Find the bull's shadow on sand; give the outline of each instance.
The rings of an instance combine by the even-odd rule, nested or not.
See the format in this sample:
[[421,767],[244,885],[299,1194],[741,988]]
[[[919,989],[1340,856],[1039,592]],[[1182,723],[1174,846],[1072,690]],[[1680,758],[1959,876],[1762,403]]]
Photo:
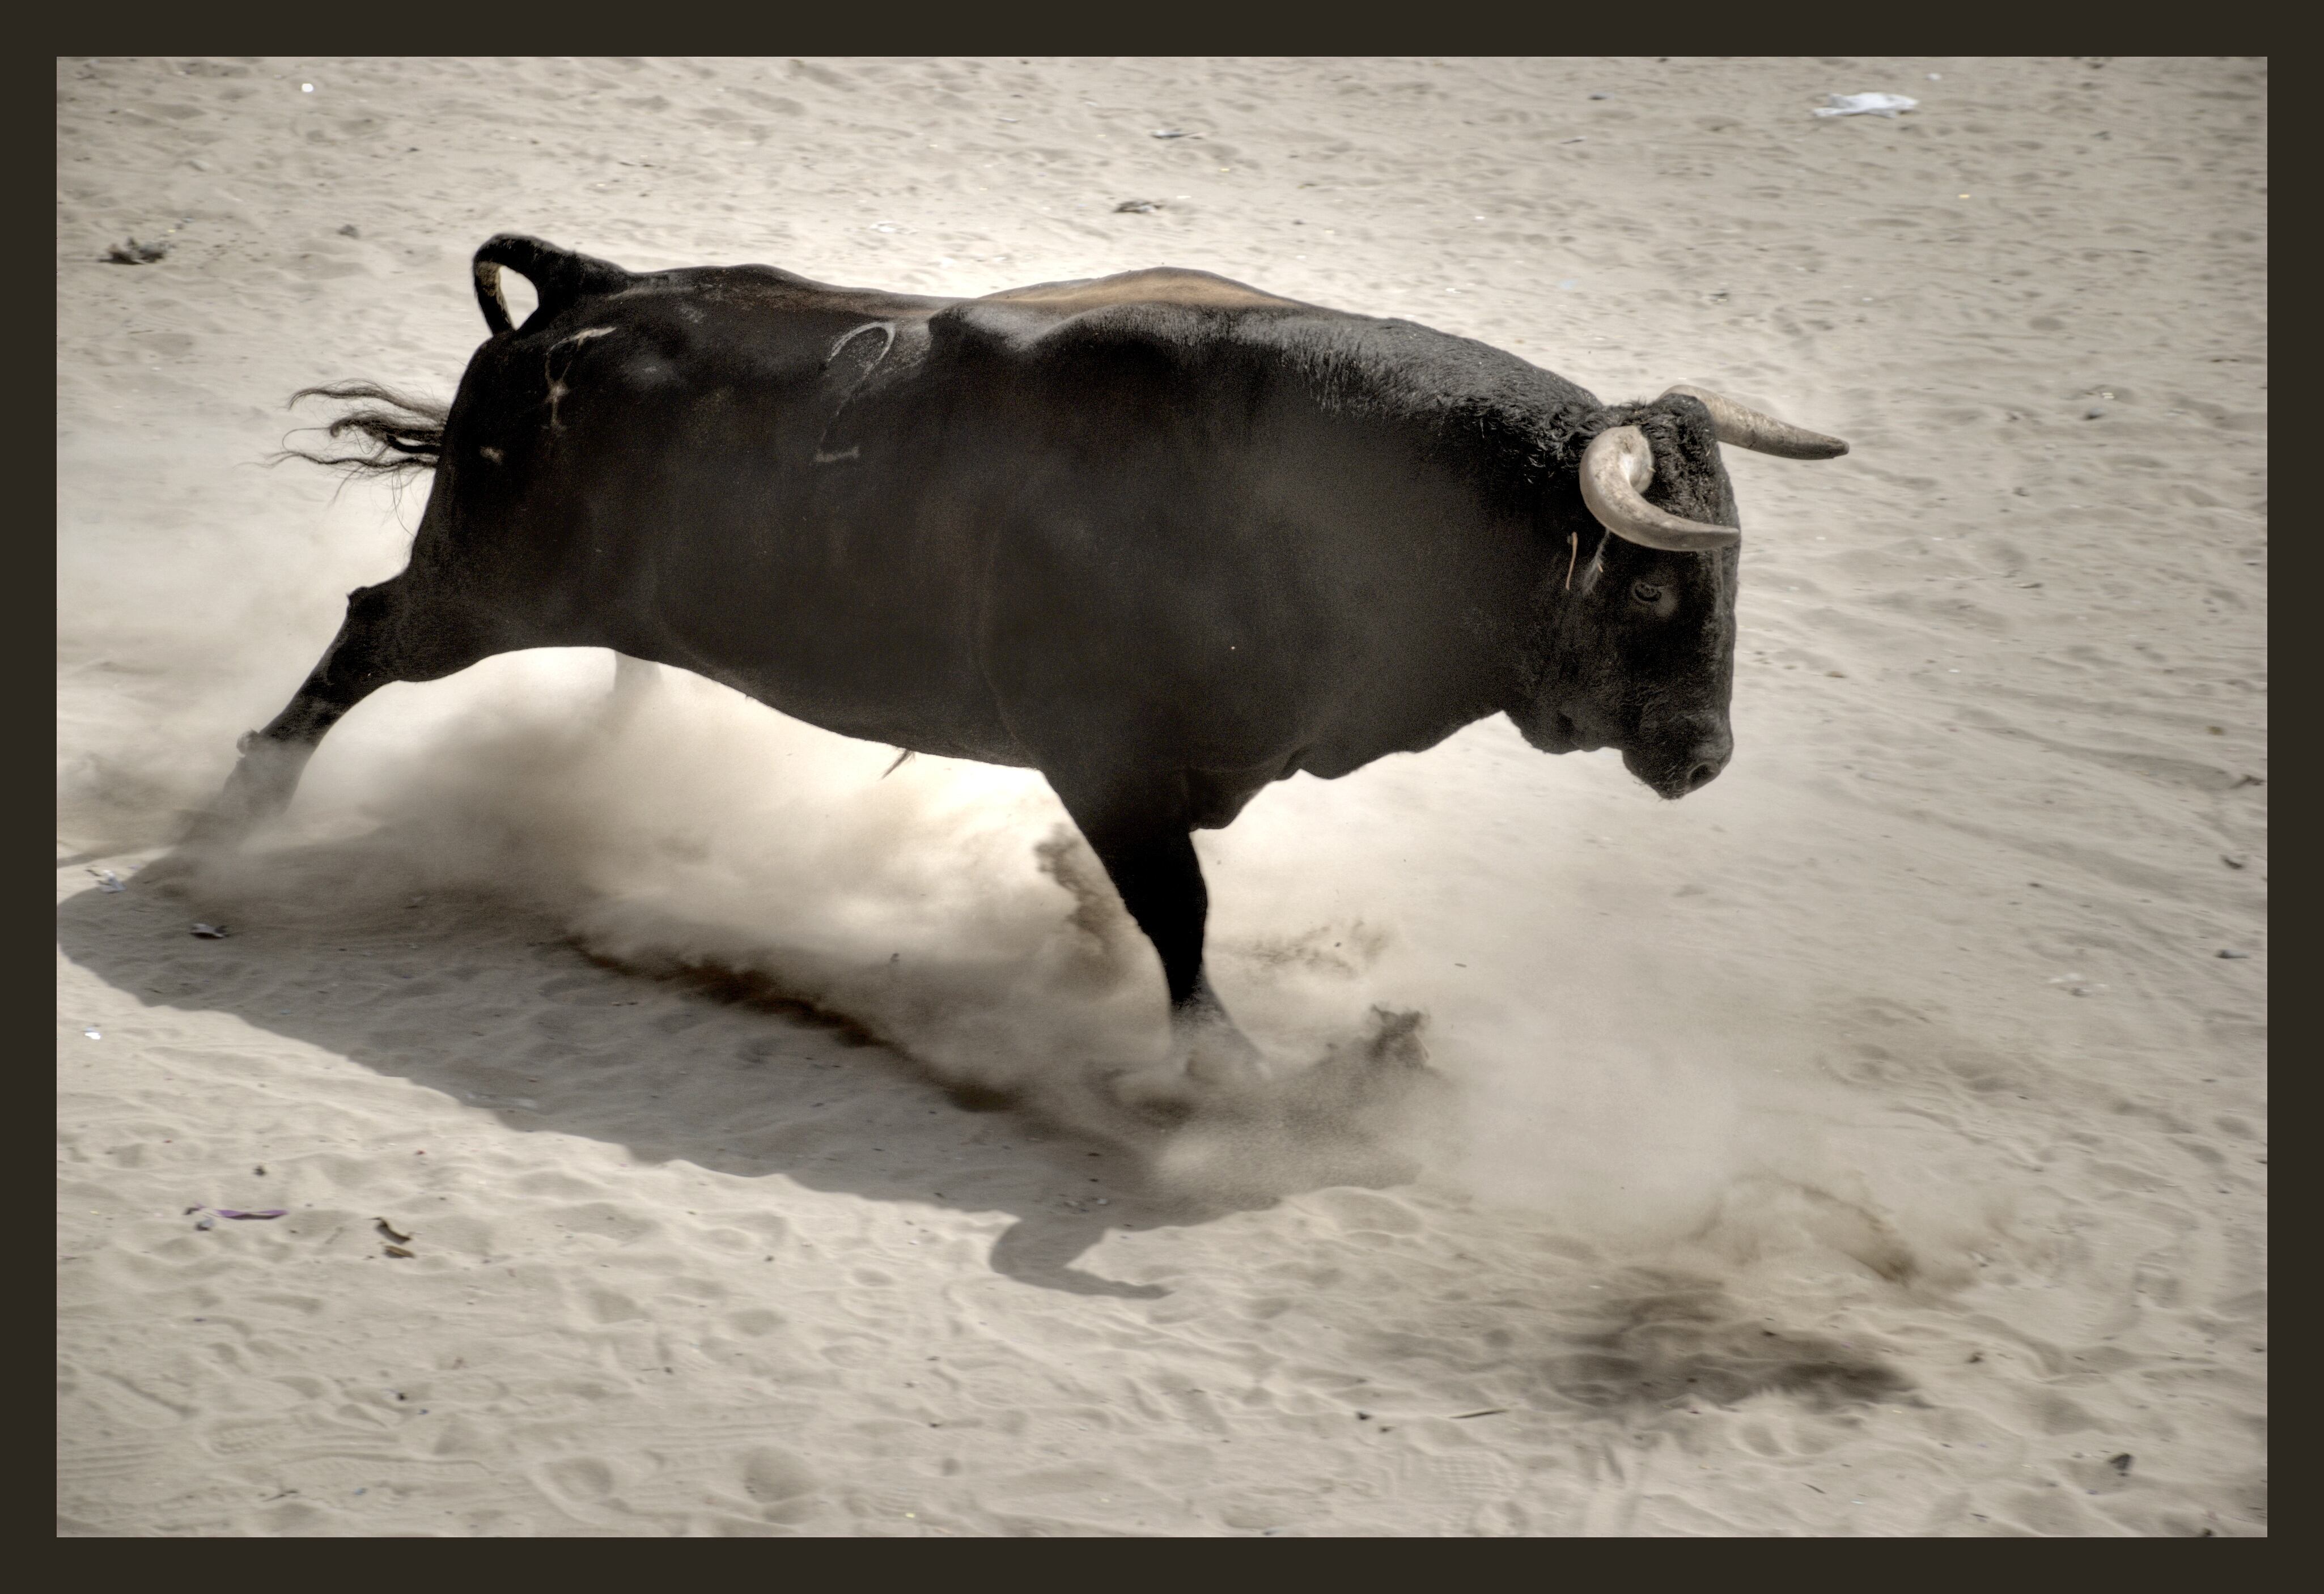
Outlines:
[[[1167,1296],[1167,1288],[1106,1280],[1077,1264],[1111,1229],[1196,1228],[1310,1188],[1401,1184],[1417,1174],[1407,1145],[1326,1124],[1291,1161],[1273,1158],[1267,1188],[1206,1182],[1199,1193],[1159,1171],[1187,1126],[1130,1111],[1108,1123],[1066,1121],[1028,1100],[948,1084],[842,1018],[785,999],[761,980],[722,972],[648,975],[593,958],[546,911],[482,893],[408,892],[393,831],[277,851],[256,871],[216,870],[188,855],[163,857],[119,893],[78,892],[59,908],[60,949],[76,963],[148,1007],[225,1013],[490,1112],[514,1133],[549,1131],[618,1145],[645,1162],[681,1161],[744,1180],[779,1175],[813,1189],[1011,1218],[989,1258],[995,1272],[1036,1288],[1134,1298]],[[1884,1362],[1821,1336],[1769,1331],[1706,1280],[1638,1269],[1609,1270],[1587,1325],[1571,1319],[1526,1361],[1545,1401],[1600,1413],[1783,1391],[1818,1405],[1895,1399],[1906,1381]],[[1296,1108],[1261,1126],[1263,1138],[1301,1135]],[[189,936],[194,919],[228,924],[223,941]],[[1425,1092],[1444,1083],[1423,1067]]]

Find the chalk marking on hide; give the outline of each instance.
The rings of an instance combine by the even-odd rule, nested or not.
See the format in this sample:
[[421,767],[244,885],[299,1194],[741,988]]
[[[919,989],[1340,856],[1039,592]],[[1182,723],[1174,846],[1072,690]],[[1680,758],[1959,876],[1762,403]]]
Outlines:
[[831,345],[824,366],[826,374],[848,344],[866,332],[879,332],[884,339],[879,351],[850,385],[817,441],[812,462],[818,465],[844,462],[860,457],[860,444],[835,452],[824,447],[849,401],[891,351],[896,341],[896,325],[890,321],[868,322],[845,332]]
[[553,431],[562,429],[558,410],[561,401],[572,390],[556,370],[553,363],[557,351],[571,346],[580,345],[595,338],[612,335],[615,328],[608,327],[597,327],[580,330],[557,341],[544,354],[544,374],[547,383],[549,410],[548,428]]

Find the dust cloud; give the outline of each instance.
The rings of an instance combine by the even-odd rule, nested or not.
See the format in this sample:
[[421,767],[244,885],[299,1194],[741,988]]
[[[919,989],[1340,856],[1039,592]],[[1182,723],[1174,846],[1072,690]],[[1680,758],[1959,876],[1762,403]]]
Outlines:
[[[1605,756],[1545,760],[1497,722],[1332,784],[1303,777],[1266,792],[1231,830],[1197,836],[1213,887],[1213,977],[1270,1066],[1262,1086],[1196,1089],[1164,1072],[1167,1031],[1157,961],[1038,774],[920,756],[824,733],[691,675],[570,649],[502,656],[444,682],[386,688],[327,739],[289,816],[237,854],[171,857],[187,890],[244,915],[390,914],[415,892],[546,909],[589,954],[642,978],[706,981],[843,1022],[890,1046],[944,1085],[1137,1150],[1156,1187],[1204,1199],[1258,1202],[1323,1185],[1434,1179],[1502,1205],[1535,1210],[1602,1248],[1729,1267],[1822,1247],[1897,1280],[1957,1276],[1963,1250],[1997,1221],[1988,1203],[1960,1211],[1945,1180],[1838,1152],[1826,1133],[1849,1109],[1812,1066],[1807,995],[1740,985],[1682,950],[1607,931],[1655,852],[1711,806],[1661,804]],[[245,705],[188,691],[134,765],[114,754],[67,779],[62,822],[130,838],[170,834],[222,773]],[[337,614],[308,569],[239,597],[255,651],[235,672],[296,684],[292,643]],[[148,631],[141,667],[160,682],[199,682],[207,639]],[[419,508],[364,484],[329,508],[378,544]],[[299,866],[301,848],[368,834],[365,869],[318,880]]]

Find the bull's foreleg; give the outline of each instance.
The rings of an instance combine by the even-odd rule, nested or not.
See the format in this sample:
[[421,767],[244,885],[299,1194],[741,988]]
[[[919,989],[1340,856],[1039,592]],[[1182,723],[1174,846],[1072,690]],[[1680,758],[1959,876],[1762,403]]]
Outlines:
[[660,696],[664,684],[661,668],[652,662],[616,651],[613,683],[606,697],[604,723],[610,730],[626,726],[642,707]]
[[1071,789],[1051,777],[1069,813],[1103,864],[1130,915],[1151,942],[1161,960],[1170,1002],[1173,1062],[1197,1078],[1218,1083],[1249,1081],[1259,1074],[1259,1053],[1231,1019],[1206,977],[1203,957],[1207,892],[1192,842],[1185,780],[1176,776],[1099,790]]
[[323,738],[346,714],[380,687],[393,682],[439,679],[501,650],[441,605],[421,601],[410,572],[379,585],[357,589],[349,595],[346,617],[337,634],[297,694],[271,723],[240,739],[240,759],[217,800],[194,824],[191,839],[207,843],[235,840],[288,807],[308,761]]

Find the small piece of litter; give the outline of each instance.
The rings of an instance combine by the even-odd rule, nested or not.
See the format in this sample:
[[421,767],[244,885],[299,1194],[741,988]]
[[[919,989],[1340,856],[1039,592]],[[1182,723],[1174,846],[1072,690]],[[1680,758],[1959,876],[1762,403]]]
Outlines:
[[1814,109],[1813,115],[1824,117],[1860,115],[1872,115],[1892,118],[1901,112],[1916,109],[1918,102],[1912,97],[1887,93],[1870,92],[1850,95],[1827,94],[1828,106]]
[[1167,140],[1192,137],[1200,138],[1201,134],[1176,129],[1153,130],[1151,136],[1157,139]]
[[2127,1475],[2133,1467],[2135,1457],[2129,1452],[2121,1452],[2108,1459],[2108,1465],[2121,1474]]
[[390,1258],[412,1258],[415,1253],[400,1246],[389,1244],[383,1247],[384,1253]]
[[1558,142],[1563,144],[1573,144],[1586,142],[1586,136],[1575,136],[1563,139]]
[[96,878],[101,890],[107,893],[120,892],[125,889],[124,884],[112,870],[90,866],[87,871]]
[[1609,99],[1611,95],[1602,92],[1594,92],[1588,95],[1588,99],[1600,101]]
[[377,1230],[389,1240],[400,1243],[409,1243],[411,1238],[410,1234],[398,1231],[385,1218],[375,1218],[374,1221]]
[[303,93],[310,93],[314,92],[314,85],[310,83],[302,83],[300,87]]
[[197,922],[191,926],[189,934],[196,938],[217,939],[227,938],[229,932],[226,926]]
[[94,1040],[102,1039],[102,1034],[100,1029],[95,1027],[88,1027],[84,1029],[85,1037]]
[[1149,213],[1157,211],[1162,207],[1158,202],[1142,199],[1132,199],[1120,202],[1114,208],[1115,213]]
[[337,230],[340,235],[353,238],[360,236],[359,229],[355,224],[349,223],[342,226]]
[[142,244],[131,235],[124,244],[109,245],[104,259],[112,263],[138,264],[155,263],[166,256],[171,247],[167,240]]
[[2237,950],[2221,949],[2217,952],[2216,956],[2221,959],[2246,959],[2250,956],[2248,953]]
[[206,1216],[198,1221],[195,1226],[198,1230],[208,1230],[215,1228],[215,1219]]
[[184,1209],[187,1215],[198,1212],[208,1212],[218,1217],[237,1221],[256,1220],[272,1220],[288,1214],[286,1209],[245,1210],[221,1209],[198,1204]]
[[2241,870],[2246,867],[2246,861],[2236,856],[2228,854],[2221,854],[2221,861],[2231,869]]
[[1452,1420],[1465,1420],[1499,1414],[1505,1414],[1509,1408],[1489,1408],[1485,1410],[1456,1414]]

